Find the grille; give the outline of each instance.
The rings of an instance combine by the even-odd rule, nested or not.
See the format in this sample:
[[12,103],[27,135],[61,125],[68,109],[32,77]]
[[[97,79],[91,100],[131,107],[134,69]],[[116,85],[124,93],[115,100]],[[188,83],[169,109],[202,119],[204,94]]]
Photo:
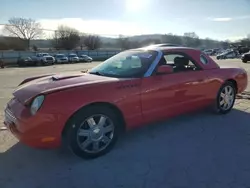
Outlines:
[[7,108],[5,111],[5,118],[9,123],[9,121],[15,123],[16,123],[16,119],[17,120],[11,111]]
[[53,58],[51,57],[47,57],[46,60],[53,60]]

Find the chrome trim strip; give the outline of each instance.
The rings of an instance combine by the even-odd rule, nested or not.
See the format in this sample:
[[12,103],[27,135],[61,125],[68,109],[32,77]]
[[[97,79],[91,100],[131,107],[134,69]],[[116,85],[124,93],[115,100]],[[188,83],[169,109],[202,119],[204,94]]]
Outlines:
[[8,120],[14,122],[12,123],[16,123],[17,119],[16,118],[11,111],[7,108],[6,110],[5,108],[5,118],[8,122]]
[[158,50],[154,50],[158,52],[158,54],[153,62],[147,71],[144,75],[144,77],[150,77],[155,69],[155,68],[158,64],[163,54],[162,51]]

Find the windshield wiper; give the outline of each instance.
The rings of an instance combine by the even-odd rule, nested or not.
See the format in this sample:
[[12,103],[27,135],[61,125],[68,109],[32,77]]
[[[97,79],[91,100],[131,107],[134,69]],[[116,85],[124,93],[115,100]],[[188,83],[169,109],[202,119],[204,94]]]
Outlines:
[[87,72],[90,74],[98,75],[102,76],[104,74],[101,74],[101,73],[97,71],[98,72]]

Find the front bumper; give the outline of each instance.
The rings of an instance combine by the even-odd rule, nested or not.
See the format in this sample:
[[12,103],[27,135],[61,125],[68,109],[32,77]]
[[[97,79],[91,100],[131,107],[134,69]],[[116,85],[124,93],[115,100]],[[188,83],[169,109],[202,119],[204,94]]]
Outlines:
[[69,61],[74,62],[79,62],[79,59],[72,59]]
[[247,57],[246,56],[242,56],[241,59],[243,61],[249,61]]
[[67,63],[69,61],[65,59],[66,60],[57,60],[58,63]]
[[17,99],[13,98],[7,105],[5,111],[5,115],[4,124],[13,135],[22,143],[31,147],[38,148],[55,148],[61,146],[61,136],[59,126],[59,122],[57,116],[49,114],[36,114],[35,116],[31,116],[29,108],[21,104]]

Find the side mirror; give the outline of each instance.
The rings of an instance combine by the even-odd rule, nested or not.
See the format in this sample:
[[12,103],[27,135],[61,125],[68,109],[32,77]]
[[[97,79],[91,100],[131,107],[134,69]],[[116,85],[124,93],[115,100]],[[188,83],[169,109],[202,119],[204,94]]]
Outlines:
[[173,67],[169,65],[162,65],[157,68],[157,73],[156,71],[157,75],[166,74],[173,73]]

